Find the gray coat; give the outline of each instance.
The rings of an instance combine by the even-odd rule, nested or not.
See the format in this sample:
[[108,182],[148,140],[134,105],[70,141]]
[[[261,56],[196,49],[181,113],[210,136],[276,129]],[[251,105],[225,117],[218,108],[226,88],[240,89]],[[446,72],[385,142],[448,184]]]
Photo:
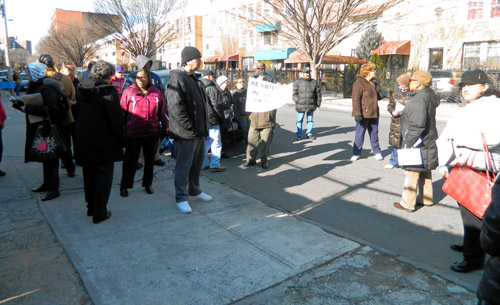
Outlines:
[[421,138],[422,144],[418,146],[421,150],[422,154],[423,166],[415,167],[405,167],[406,170],[420,172],[425,171],[429,171],[436,168],[438,164],[436,142],[438,135],[436,124],[436,109],[440,103],[440,99],[431,88],[425,88],[418,91],[406,105],[402,113],[401,126],[401,147],[412,147]]
[[321,106],[321,102],[322,98],[320,83],[313,79],[306,79],[301,77],[293,82],[293,99],[296,105],[296,112],[309,112],[314,111]]

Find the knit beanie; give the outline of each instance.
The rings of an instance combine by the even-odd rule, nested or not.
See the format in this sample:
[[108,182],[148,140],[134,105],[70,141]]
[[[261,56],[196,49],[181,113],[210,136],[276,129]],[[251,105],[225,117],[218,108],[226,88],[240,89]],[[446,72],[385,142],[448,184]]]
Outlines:
[[184,48],[181,53],[181,64],[183,65],[187,63],[187,62],[191,60],[200,57],[201,59],[201,54],[197,48],[190,46],[188,46]]
[[27,66],[27,71],[32,81],[35,82],[41,79],[46,75],[47,67],[44,63],[32,63]]
[[221,86],[224,82],[228,80],[228,78],[226,76],[222,75],[218,77],[216,81],[219,86]]
[[411,77],[409,74],[403,74],[397,78],[397,82],[399,86],[409,87],[409,85]]

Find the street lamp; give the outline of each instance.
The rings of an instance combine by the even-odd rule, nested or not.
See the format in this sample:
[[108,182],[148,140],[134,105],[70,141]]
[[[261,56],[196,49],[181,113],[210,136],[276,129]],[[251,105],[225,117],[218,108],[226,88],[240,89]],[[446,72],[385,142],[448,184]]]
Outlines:
[[13,80],[12,76],[12,72],[10,64],[9,49],[8,33],[7,22],[8,21],[6,15],[5,4],[5,0],[0,0],[0,7],[2,16],[4,20],[5,28],[4,32],[5,42],[5,59],[7,70],[7,76],[9,81]]

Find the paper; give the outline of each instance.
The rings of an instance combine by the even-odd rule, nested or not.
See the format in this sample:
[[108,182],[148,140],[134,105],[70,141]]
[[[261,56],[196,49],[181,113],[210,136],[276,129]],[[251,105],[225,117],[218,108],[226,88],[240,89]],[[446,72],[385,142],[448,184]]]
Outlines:
[[[35,93],[37,94],[32,94],[21,96],[21,100],[27,105],[43,106],[43,98],[41,94],[39,93]],[[43,117],[41,116],[32,115],[28,114],[28,119],[31,124],[39,122],[43,121]]]
[[395,112],[399,114],[401,114],[403,111],[405,106],[402,104],[398,102],[396,102],[394,113]]

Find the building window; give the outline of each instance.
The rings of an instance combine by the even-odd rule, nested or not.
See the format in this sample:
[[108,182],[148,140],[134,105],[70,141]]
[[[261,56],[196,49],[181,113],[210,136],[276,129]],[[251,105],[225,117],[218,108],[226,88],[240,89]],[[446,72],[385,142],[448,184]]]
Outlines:
[[186,31],[189,32],[191,31],[191,19],[192,18],[188,17],[186,19]]
[[254,6],[251,4],[249,4],[247,8],[247,19],[250,20],[254,20],[255,16],[254,18]]
[[262,13],[263,17],[271,17],[272,7],[271,3],[265,2],[261,3],[263,4]]
[[481,0],[477,0],[473,1],[469,1],[468,6],[468,18],[469,20],[478,19],[482,19],[483,17],[483,1]]
[[247,32],[249,33],[249,35],[248,42],[249,46],[253,46],[254,44],[254,32],[252,31]]
[[429,70],[441,70],[443,65],[443,49],[441,48],[432,48],[434,49],[429,49]]
[[245,70],[253,70],[254,64],[254,58],[252,57],[246,57],[242,58],[242,69]]
[[242,47],[246,47],[248,43],[247,39],[248,35],[247,37],[247,32],[242,32],[241,45]]
[[463,52],[463,56],[462,67],[465,69],[472,69],[479,68],[480,62],[480,57],[481,43],[464,43]]
[[489,41],[487,47],[487,56],[485,64],[485,67],[498,69],[500,66],[500,42]]
[[500,17],[500,0],[490,0],[492,1],[491,6],[491,12],[490,17],[492,18],[496,18]]
[[175,32],[178,33],[179,33],[180,29],[180,27],[179,20],[176,20],[175,23]]
[[264,41],[264,45],[267,45],[276,44],[278,39],[278,36],[276,32],[272,31],[273,32],[266,32],[262,33],[263,35]]

